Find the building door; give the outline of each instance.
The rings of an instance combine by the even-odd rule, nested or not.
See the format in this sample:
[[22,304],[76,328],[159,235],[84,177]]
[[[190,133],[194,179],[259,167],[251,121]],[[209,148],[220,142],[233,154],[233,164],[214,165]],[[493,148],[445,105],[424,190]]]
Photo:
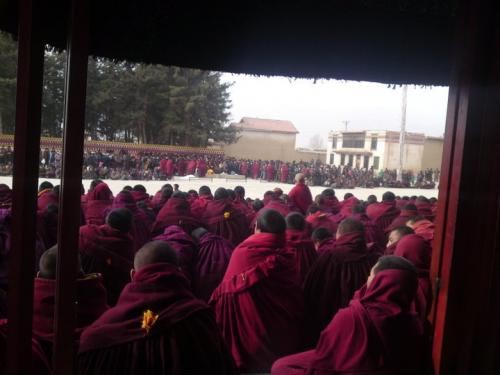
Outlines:
[[363,167],[366,169],[368,169],[369,163],[369,156],[364,156],[364,160]]
[[354,154],[353,156],[352,154],[348,156],[348,164],[351,168],[353,165],[353,160]]

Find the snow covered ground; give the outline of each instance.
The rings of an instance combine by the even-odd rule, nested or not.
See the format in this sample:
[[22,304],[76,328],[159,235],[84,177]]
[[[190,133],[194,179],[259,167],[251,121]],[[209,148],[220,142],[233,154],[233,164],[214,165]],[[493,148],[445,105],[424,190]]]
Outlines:
[[[176,183],[180,185],[180,190],[185,191],[192,189],[198,190],[200,186],[205,185],[209,186],[213,192],[217,187],[233,188],[240,185],[245,188],[247,197],[254,198],[261,198],[266,191],[271,190],[277,187],[281,188],[285,193],[289,192],[293,185],[249,179],[238,179],[231,176],[227,178],[199,178],[177,177],[169,181],[139,181],[105,180],[115,195],[126,185],[133,186],[140,183],[146,187],[148,193],[153,194],[160,189],[163,184],[168,183],[172,184]],[[335,189],[336,194],[341,201],[345,193],[350,192],[360,199],[366,199],[369,195],[374,194],[380,200],[383,193],[389,190],[400,196],[422,195],[429,198],[434,197],[438,197],[438,189],[398,189],[376,188],[371,189],[363,188],[356,188],[354,189]],[[0,182],[12,186],[12,177],[0,176]],[[320,194],[324,187],[315,186],[311,188],[313,196]],[[53,183],[54,185],[59,184],[59,180],[53,179],[40,179],[40,182],[47,180]],[[83,180],[84,187],[87,191],[91,180]]]

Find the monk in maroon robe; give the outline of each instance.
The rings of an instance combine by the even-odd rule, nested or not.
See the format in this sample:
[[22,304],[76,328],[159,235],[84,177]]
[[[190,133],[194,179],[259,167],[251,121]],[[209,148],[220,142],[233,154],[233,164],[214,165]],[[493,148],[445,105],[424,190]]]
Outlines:
[[52,189],[45,189],[38,194],[38,201],[37,206],[39,211],[43,211],[46,210],[49,205],[52,204],[58,205],[59,203],[59,199],[58,195],[56,195]]
[[102,182],[91,191],[87,195],[87,199],[86,208],[84,212],[86,224],[103,225],[105,222],[106,212],[108,212],[113,202],[113,195],[110,189],[106,183]]
[[432,290],[429,275],[432,249],[428,242],[418,235],[416,234],[411,234],[406,236],[405,236],[397,242],[396,248],[394,255],[403,257],[411,262],[416,267],[418,275],[418,287],[415,302],[415,310],[419,315],[423,322],[425,322],[431,306],[432,300]]
[[434,238],[435,226],[433,222],[421,216],[417,216],[409,219],[406,224],[408,226],[413,229],[415,233],[423,238],[431,245]]
[[155,237],[153,240],[166,242],[176,251],[179,263],[179,266],[181,270],[190,281],[193,276],[193,271],[197,248],[192,238],[186,233],[184,229],[175,225],[173,225],[166,228],[163,233]]
[[413,229],[407,226],[401,226],[393,229],[389,233],[388,240],[385,251],[385,255],[393,255],[396,249],[397,244],[399,240],[405,236],[410,234],[414,234],[414,233]]
[[173,177],[175,170],[174,162],[170,157],[166,162],[165,166],[165,170],[167,179],[171,179]]
[[204,185],[199,188],[199,195],[197,199],[192,202],[191,207],[191,212],[193,216],[194,217],[199,218],[206,209],[208,202],[213,200],[213,196],[209,187]]
[[266,167],[266,180],[270,182],[273,181],[274,181],[274,173],[275,175],[274,167],[272,163],[268,163]]
[[304,292],[306,311],[306,320],[304,338],[304,347],[314,347],[320,334],[340,308],[347,306],[355,291],[364,284],[372,266],[376,263],[378,256],[368,251],[364,234],[364,227],[361,222],[351,219],[345,219],[339,226],[336,236],[336,241],[331,250],[322,254],[312,267],[304,283]]
[[260,163],[258,161],[254,161],[252,165],[252,178],[255,179],[259,178],[260,168]]
[[83,270],[87,273],[99,273],[103,275],[104,280],[104,284],[108,293],[108,302],[111,306],[115,304],[122,289],[127,282],[129,278],[128,274],[134,257],[134,243],[130,231],[132,227],[132,215],[130,211],[126,209],[116,209],[109,213],[106,220],[106,224],[99,226],[90,224],[80,227],[79,251],[81,256]]
[[311,235],[311,239],[313,242],[315,248],[318,255],[319,256],[332,250],[333,250],[336,241],[335,237],[335,233],[332,232],[326,228],[321,227],[314,230]]
[[334,219],[333,215],[323,212],[317,204],[312,204],[308,210],[308,214],[306,220],[312,230],[320,228],[324,228],[328,229],[332,233],[336,233],[337,229],[337,224]]
[[[290,207],[281,199],[280,195],[273,191],[267,191],[264,197],[265,208],[267,209],[271,209],[280,212],[280,214],[284,217],[286,217],[291,211]],[[267,197],[267,201],[266,203],[266,199]]]
[[111,209],[126,208],[132,213],[133,219],[132,227],[130,231],[134,241],[134,251],[136,251],[143,246],[147,242],[152,238],[150,234],[152,223],[148,215],[142,210],[137,207],[137,204],[130,192],[126,191],[122,191],[114,199]]
[[162,190],[157,191],[150,201],[150,204],[154,212],[158,213],[171,196],[173,193],[173,188],[171,184],[164,184],[161,189]]
[[334,189],[328,188],[330,189],[326,189],[321,193],[321,197],[319,205],[321,210],[326,213],[332,214],[334,215],[339,213],[341,208],[341,204],[339,203],[338,199],[335,195],[335,193]]
[[203,302],[195,298],[189,288],[189,282],[178,268],[176,252],[165,243],[160,241],[153,241],[141,248],[135,256],[131,282],[125,286],[116,306],[110,309],[84,331],[81,337],[78,361],[78,375],[104,374],[108,375],[171,374],[187,375],[194,374],[237,374],[233,361],[219,333],[211,309]]
[[232,252],[234,248],[231,243],[224,238],[218,235],[209,232],[205,229],[200,227],[192,232],[192,236],[195,240],[198,246],[198,251],[195,258],[193,270],[192,286],[195,295],[199,298],[205,301],[209,300],[213,292],[221,282],[227,269]]
[[226,189],[222,188],[218,188],[214,195],[214,200],[208,202],[204,211],[201,215],[200,219],[205,228],[207,228],[212,233],[220,235],[230,241],[235,247],[249,236],[249,224],[245,213],[235,207],[234,206],[229,198],[229,195]]
[[433,210],[433,206],[427,198],[423,196],[419,196],[415,202],[415,205],[418,211],[418,216],[422,216],[426,219],[430,221],[434,221],[435,216],[435,212]]
[[268,372],[272,364],[279,356],[294,352],[299,345],[299,325],[303,315],[302,297],[295,265],[294,253],[286,249],[285,231],[286,227],[285,220],[278,212],[271,210],[263,210],[257,222],[256,232],[234,250],[222,283],[213,293],[210,304],[214,306],[217,321],[240,372]]
[[355,220],[359,221],[364,224],[365,230],[365,237],[367,244],[372,250],[377,252],[381,255],[383,254],[386,247],[386,242],[384,232],[376,225],[369,219],[365,212],[365,208],[363,204],[359,204],[355,206],[354,205],[352,213],[349,217]]
[[196,166],[196,160],[192,159],[190,159],[187,164],[187,167],[186,171],[187,175],[193,175],[195,174]]
[[400,210],[396,206],[395,197],[394,193],[390,192],[383,193],[382,202],[370,204],[367,208],[366,211],[367,216],[373,221],[375,225],[379,226],[381,230],[385,231],[386,229],[399,214]]
[[176,192],[172,196],[165,204],[159,212],[153,225],[151,231],[153,236],[161,234],[168,227],[172,225],[176,225],[184,229],[188,233],[197,228],[200,224],[198,220],[194,218],[191,212],[191,208],[184,193]]
[[344,199],[341,204],[340,214],[342,218],[342,219],[350,216],[354,207],[359,204],[359,200],[352,194],[350,193],[346,193],[344,197]]
[[418,212],[416,207],[414,204],[410,203],[402,207],[400,214],[398,215],[386,229],[386,233],[387,233],[396,228],[401,226],[405,226],[409,219],[413,217],[418,216]]
[[89,189],[86,195],[83,188],[82,190],[81,203],[81,208],[84,214],[87,206],[88,196],[93,189],[99,184],[103,182],[103,181],[99,179],[94,179],[96,180],[92,180],[89,186]]
[[367,375],[400,374],[416,375],[421,373],[422,355],[422,327],[418,319],[412,311],[411,305],[414,298],[417,285],[416,271],[412,264],[399,257],[390,256],[381,258],[372,270],[366,286],[361,289],[347,307],[337,313],[323,332],[315,349],[283,358],[274,363],[271,373],[275,375],[340,374],[360,374]]
[[306,214],[308,208],[313,202],[311,193],[309,187],[305,183],[305,178],[304,174],[298,173],[295,177],[296,184],[289,193],[288,196],[289,201],[293,206],[295,208],[299,210],[302,214]]
[[300,213],[295,212],[288,215],[285,217],[287,227],[286,232],[286,243],[288,248],[295,252],[296,263],[296,267],[300,277],[300,284],[304,281],[305,277],[316,260],[318,256],[313,242],[309,234],[305,219]]
[[251,208],[245,199],[245,190],[243,186],[236,186],[234,190],[235,197],[233,200],[233,205],[240,210],[245,213],[246,216],[248,217],[252,210]]

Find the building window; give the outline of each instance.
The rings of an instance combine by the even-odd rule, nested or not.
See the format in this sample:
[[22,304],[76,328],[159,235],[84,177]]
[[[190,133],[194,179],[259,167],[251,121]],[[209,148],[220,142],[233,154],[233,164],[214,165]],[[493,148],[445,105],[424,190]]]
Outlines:
[[334,154],[332,154],[334,153],[330,154],[330,164],[334,164]]
[[374,159],[373,166],[375,170],[378,170],[379,168],[379,161],[380,157],[379,156],[375,156]]
[[369,156],[364,155],[366,156],[364,156],[364,160],[363,167],[366,169],[368,169],[369,163]]
[[348,156],[348,161],[349,159],[348,163],[349,167],[352,167],[353,165],[353,156],[352,154]]
[[377,148],[377,141],[378,141],[377,137],[372,137],[371,140],[371,150],[376,150]]
[[332,149],[336,149],[337,147],[337,137],[333,137],[332,142]]
[[341,154],[341,161],[340,163],[343,167],[345,164],[345,154]]
[[345,148],[364,148],[365,137],[365,133],[345,133],[343,134],[342,143],[342,147]]

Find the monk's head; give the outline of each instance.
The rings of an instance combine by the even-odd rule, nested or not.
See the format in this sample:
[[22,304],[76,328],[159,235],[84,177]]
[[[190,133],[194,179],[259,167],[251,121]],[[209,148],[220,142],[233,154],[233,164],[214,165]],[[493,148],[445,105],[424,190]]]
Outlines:
[[329,188],[324,190],[323,190],[321,194],[322,195],[324,199],[330,200],[334,198],[335,197],[335,193],[334,189]]
[[252,207],[255,212],[259,212],[264,206],[264,202],[263,201],[259,199],[255,199],[252,204]]
[[355,214],[364,214],[365,212],[365,206],[361,203],[357,203],[359,204],[354,205],[352,209],[352,213]]
[[89,187],[89,191],[90,191],[94,190],[96,186],[102,183],[103,181],[99,179],[94,179],[96,180],[92,180]]
[[[39,263],[39,269],[37,277],[45,279],[49,279],[56,280],[57,264],[57,258],[58,248],[56,244],[43,253],[40,258]],[[80,258],[78,256],[77,271],[79,276],[83,276],[83,273],[80,262]]]
[[236,186],[234,190],[234,192],[237,198],[244,199],[245,197],[245,191],[244,187],[240,186]]
[[345,193],[344,196],[344,200],[346,200],[354,196],[352,193]]
[[174,249],[164,241],[152,241],[147,243],[140,248],[135,255],[134,260],[134,268],[131,272],[132,279],[136,271],[146,266],[159,263],[167,263],[178,267],[178,256]]
[[187,194],[181,191],[176,191],[170,196],[173,198],[187,199]]
[[367,286],[369,287],[373,280],[379,272],[386,270],[400,270],[408,272],[412,279],[414,279],[414,284],[418,283],[417,282],[417,271],[414,265],[409,261],[402,257],[389,255],[387,256],[382,256],[372,268],[369,276],[367,282]]
[[316,195],[314,199],[314,203],[319,204],[317,205],[322,204],[324,203],[324,198],[321,194],[317,194],[319,195]]
[[164,186],[161,191],[161,197],[166,200],[168,200],[173,194],[173,187],[169,184],[168,184]]
[[333,234],[327,228],[321,227],[314,230],[311,236],[311,238],[314,244],[316,250],[318,250],[321,244],[326,241],[333,238]]
[[40,185],[38,191],[40,192],[44,190],[51,189],[53,188],[53,184],[48,181],[43,181]]
[[145,186],[140,184],[138,184],[133,187],[133,191],[144,193],[146,193],[147,192]]
[[127,185],[123,187],[122,191],[129,191],[129,192],[133,191],[133,190],[132,186],[128,185]]
[[296,183],[305,183],[305,175],[302,173],[298,173],[295,175],[295,179],[294,179]]
[[278,211],[270,209],[265,209],[260,211],[256,222],[256,226],[255,233],[264,233],[283,234],[286,229],[286,223],[283,217]]
[[376,196],[372,194],[367,197],[367,202],[368,204],[372,204],[377,202],[377,198]]
[[293,230],[303,231],[305,229],[306,223],[305,219],[303,215],[297,212],[293,212],[289,214],[285,218],[287,230],[288,229]]
[[413,229],[414,229],[416,223],[417,223],[423,220],[426,220],[425,217],[421,216],[415,216],[410,218],[409,218],[406,223],[406,227],[407,226]]
[[119,208],[111,211],[106,218],[106,224],[115,229],[123,233],[127,233],[131,230],[133,217],[131,211],[126,208]]
[[413,229],[408,226],[401,226],[393,229],[389,234],[387,245],[387,247],[388,247],[396,243],[402,238],[407,235],[411,234],[415,234],[414,233]]
[[173,187],[174,191],[179,191],[179,185],[178,184],[174,184]]
[[229,198],[229,195],[228,190],[222,187],[218,187],[220,188],[217,188],[214,194],[214,200],[223,200]]
[[337,228],[336,239],[338,239],[348,234],[353,233],[359,233],[364,234],[365,229],[363,223],[360,221],[351,218],[347,218],[342,221]]
[[394,193],[390,191],[388,191],[383,194],[382,199],[383,202],[394,202],[396,199],[396,197]]
[[273,191],[275,195],[275,197],[280,198],[283,194],[283,190],[281,188],[277,187],[273,189]]
[[199,188],[199,195],[203,195],[207,196],[212,194],[211,191],[211,190],[208,186],[204,185]]
[[315,203],[314,203],[310,205],[307,211],[307,214],[310,215],[315,213],[321,210],[319,205]]
[[229,198],[233,200],[236,198],[236,194],[235,194],[234,190],[230,189],[226,189],[227,193]]
[[201,227],[199,227],[197,228],[191,232],[191,236],[195,241],[199,242],[199,241],[204,235],[208,233],[208,232],[205,228]]

